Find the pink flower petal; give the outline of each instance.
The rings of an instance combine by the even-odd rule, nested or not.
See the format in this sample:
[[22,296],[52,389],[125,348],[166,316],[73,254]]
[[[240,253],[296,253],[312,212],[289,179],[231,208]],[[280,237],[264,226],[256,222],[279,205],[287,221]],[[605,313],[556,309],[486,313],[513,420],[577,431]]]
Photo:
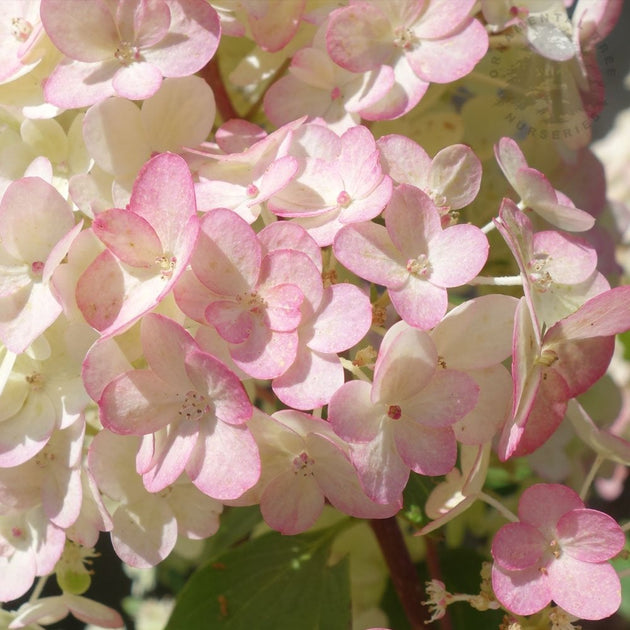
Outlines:
[[488,257],[489,245],[487,238],[480,229],[472,225],[459,224],[449,227],[434,236],[428,244],[428,253],[431,272],[428,278],[432,283],[445,288],[460,286],[475,277],[481,270],[485,264]]
[[562,516],[571,510],[584,508],[584,504],[575,491],[565,486],[558,484],[546,484],[542,483],[531,486],[524,491],[520,498],[518,514],[521,521],[538,528],[554,527]]
[[47,33],[57,48],[70,58],[84,62],[97,62],[113,55],[119,45],[120,39],[113,16],[106,2],[102,0],[42,0],[40,11],[42,22]]
[[328,419],[337,435],[347,441],[354,443],[364,443],[375,439],[379,431],[386,409],[375,406],[372,401],[370,384],[359,380],[353,380],[344,384],[331,398],[328,411]]
[[[455,465],[457,458],[457,446],[452,428],[435,428],[403,417],[400,422],[394,425],[393,430],[397,451],[405,465],[419,474],[431,476],[447,474]],[[393,419],[391,422],[396,423]]]
[[342,67],[353,72],[362,72],[374,69],[387,62],[394,50],[391,34],[391,24],[379,7],[367,2],[357,2],[351,5],[333,12],[330,17],[326,37],[327,50],[333,61]]
[[495,563],[492,567],[492,584],[493,590],[498,600],[507,610],[519,615],[531,615],[545,608],[550,602],[552,598],[547,574],[543,572],[536,566],[520,571],[511,572],[503,569]]
[[619,578],[614,568],[609,563],[584,563],[568,554],[563,554],[548,566],[548,583],[553,599],[558,605],[569,613],[581,619],[594,620],[602,619],[613,615],[619,608],[621,604],[621,587]]
[[323,509],[325,498],[315,479],[310,476],[296,474],[292,471],[286,471],[274,478],[266,487],[260,500],[261,512],[265,521],[269,526],[286,535],[293,535],[304,531],[313,525]]
[[296,409],[306,410],[319,408],[329,403],[331,397],[344,383],[344,375],[343,368],[336,354],[320,353],[300,344],[294,363],[282,374],[273,380],[272,387],[278,399],[286,405]]
[[510,523],[500,528],[493,538],[492,545],[492,555],[496,563],[503,569],[509,571],[518,571],[529,568],[534,565],[538,566],[547,547],[547,541],[538,529],[526,523]]
[[117,433],[125,435],[142,435],[155,432],[170,423],[178,419],[178,414],[181,404],[176,397],[176,391],[170,389],[167,383],[158,377],[150,370],[134,370],[119,376],[106,386],[99,401],[102,422],[105,427]]
[[199,440],[186,467],[186,471],[197,488],[210,497],[220,500],[236,499],[253,486],[258,481],[260,474],[260,459],[257,446],[249,430],[243,426],[229,425],[219,420],[215,422],[205,421],[200,427]]
[[615,520],[607,514],[591,509],[574,509],[563,515],[557,524],[558,541],[562,551],[583,562],[593,563],[606,561],[617,555],[623,548],[625,544],[625,534]]
[[384,338],[374,368],[374,378],[371,396],[373,402],[381,402],[387,404],[400,404],[422,391],[427,385],[435,373],[437,365],[437,352],[434,344],[428,334],[403,323],[389,329]]
[[176,542],[177,536],[177,524],[171,509],[163,499],[156,495],[146,495],[143,499],[130,504],[120,505],[113,516],[114,527],[111,533],[112,545],[117,555],[125,562],[131,566],[138,568],[147,568],[155,566],[170,554]]
[[148,99],[156,93],[162,83],[162,72],[155,66],[146,62],[135,62],[127,66],[123,66],[117,70],[112,79],[112,85],[117,95],[131,100],[139,100]]
[[140,267],[149,267],[155,264],[155,260],[162,254],[162,247],[156,232],[146,220],[135,213],[127,210],[111,209],[97,215],[92,224],[92,228],[101,241],[120,259],[131,266]]

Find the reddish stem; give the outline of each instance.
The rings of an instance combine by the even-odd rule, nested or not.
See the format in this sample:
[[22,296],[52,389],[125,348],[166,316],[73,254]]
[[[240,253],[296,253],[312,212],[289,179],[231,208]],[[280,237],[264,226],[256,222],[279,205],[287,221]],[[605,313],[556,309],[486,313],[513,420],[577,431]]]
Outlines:
[[380,547],[389,569],[392,582],[408,619],[413,630],[426,629],[429,618],[428,612],[421,603],[425,597],[425,593],[404,541],[401,530],[395,517],[384,519],[376,519],[370,520],[370,525],[376,536]]
[[205,67],[200,70],[198,74],[204,79],[212,89],[214,94],[217,110],[224,123],[233,118],[239,118],[239,114],[234,107],[227,91],[220,72],[217,55],[215,55],[208,63]]

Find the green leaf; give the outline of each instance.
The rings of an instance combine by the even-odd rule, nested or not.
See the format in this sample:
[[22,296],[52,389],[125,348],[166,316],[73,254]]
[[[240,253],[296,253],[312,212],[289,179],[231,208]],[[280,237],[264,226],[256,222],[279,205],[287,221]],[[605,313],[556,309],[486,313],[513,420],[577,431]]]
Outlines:
[[343,561],[332,567],[327,566],[331,546],[335,536],[341,529],[340,525],[322,530],[291,537],[273,532],[251,540],[214,558],[192,576],[180,594],[166,630],[205,630],[210,627],[225,630],[291,630],[348,630],[351,626],[351,608],[348,563]]
[[420,528],[429,521],[424,512],[424,507],[430,494],[437,484],[435,480],[415,473],[411,472],[409,480],[404,490],[403,495],[404,504],[401,515],[416,527]]
[[221,523],[218,531],[211,537],[207,541],[203,556],[204,560],[207,560],[230,548],[231,546],[248,537],[252,530],[262,519],[258,505],[253,506],[233,508],[226,508],[221,517]]

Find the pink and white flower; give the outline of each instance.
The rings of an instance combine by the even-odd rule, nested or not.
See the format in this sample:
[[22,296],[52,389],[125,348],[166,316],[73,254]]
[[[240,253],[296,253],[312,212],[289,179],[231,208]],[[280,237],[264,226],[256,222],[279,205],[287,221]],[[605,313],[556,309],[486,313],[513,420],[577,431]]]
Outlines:
[[617,523],[607,514],[586,507],[575,491],[559,484],[537,484],[524,491],[520,498],[518,513],[519,521],[503,526],[494,537],[492,547],[494,562],[492,569],[492,584],[496,597],[507,610],[519,615],[530,615],[542,610],[552,601],[569,613],[583,619],[602,619],[615,613],[621,604],[621,588],[619,578],[613,567],[607,562],[624,548],[625,535]]

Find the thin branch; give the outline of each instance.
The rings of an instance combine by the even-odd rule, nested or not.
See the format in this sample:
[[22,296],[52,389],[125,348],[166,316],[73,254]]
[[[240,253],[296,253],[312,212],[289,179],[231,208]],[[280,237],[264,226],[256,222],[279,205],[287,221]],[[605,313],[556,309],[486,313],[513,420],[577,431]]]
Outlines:
[[220,72],[217,55],[215,55],[204,68],[201,69],[198,73],[212,89],[214,94],[217,110],[223,122],[227,121],[234,118],[239,118],[239,114],[234,107],[227,91]]
[[384,519],[373,519],[369,521],[370,525],[376,536],[380,547],[387,564],[393,584],[412,629],[417,630],[426,628],[429,620],[428,612],[421,603],[425,595],[424,590],[410,556],[397,521],[395,517]]

